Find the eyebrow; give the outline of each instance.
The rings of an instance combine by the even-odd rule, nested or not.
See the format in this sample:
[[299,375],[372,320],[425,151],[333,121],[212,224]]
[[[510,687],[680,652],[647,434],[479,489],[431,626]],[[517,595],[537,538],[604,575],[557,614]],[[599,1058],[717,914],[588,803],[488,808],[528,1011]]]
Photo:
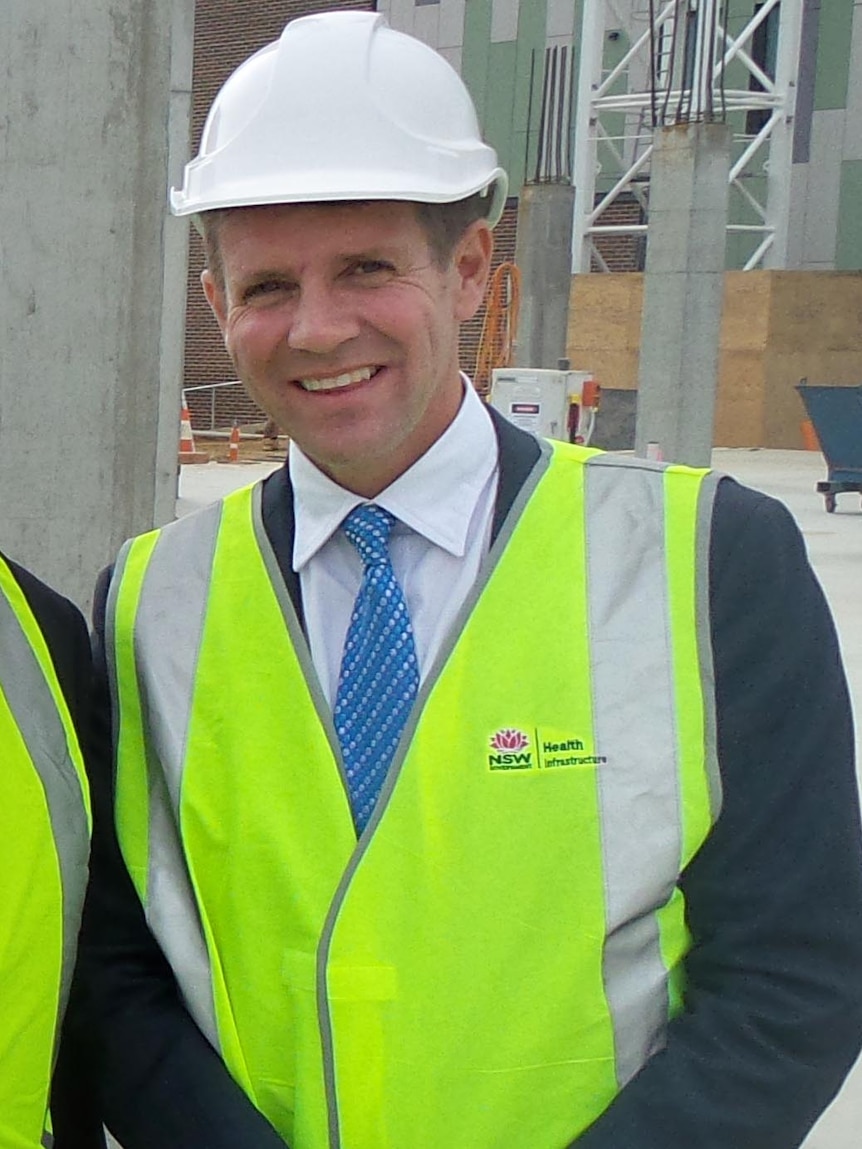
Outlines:
[[[344,267],[357,262],[385,262],[394,263],[403,262],[404,256],[403,248],[396,245],[386,245],[378,247],[361,249],[340,255],[333,260],[334,265]],[[290,268],[270,266],[237,275],[237,282],[242,285],[246,285],[270,279],[296,279],[297,273]]]

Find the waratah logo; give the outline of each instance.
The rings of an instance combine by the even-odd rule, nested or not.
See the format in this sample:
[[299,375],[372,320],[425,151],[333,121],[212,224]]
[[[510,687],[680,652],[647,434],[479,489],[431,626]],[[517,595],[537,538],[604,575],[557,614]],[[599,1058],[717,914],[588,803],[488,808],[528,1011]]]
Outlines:
[[523,732],[512,728],[505,728],[495,733],[490,740],[491,748],[500,752],[507,751],[518,751],[526,749],[530,742]]

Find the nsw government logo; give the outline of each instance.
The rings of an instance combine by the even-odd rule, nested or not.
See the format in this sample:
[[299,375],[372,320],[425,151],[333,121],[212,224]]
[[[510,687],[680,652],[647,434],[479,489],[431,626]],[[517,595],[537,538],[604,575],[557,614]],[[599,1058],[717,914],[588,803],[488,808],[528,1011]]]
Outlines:
[[493,770],[528,770],[533,768],[533,756],[530,749],[530,739],[524,732],[513,728],[503,728],[490,737],[491,752],[488,756],[489,768]]
[[598,752],[591,738],[584,734],[579,736],[570,731],[541,727],[527,731],[513,727],[503,727],[489,736],[488,768],[493,771],[556,771],[568,768],[585,769],[601,767],[607,765],[607,758]]

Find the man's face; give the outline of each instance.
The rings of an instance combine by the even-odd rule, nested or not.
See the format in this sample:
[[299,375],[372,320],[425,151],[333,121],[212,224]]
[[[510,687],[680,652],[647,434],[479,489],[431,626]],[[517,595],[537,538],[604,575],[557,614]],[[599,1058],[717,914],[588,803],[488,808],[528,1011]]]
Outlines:
[[437,266],[411,204],[373,202],[353,205],[283,205],[238,209],[224,215],[218,229],[223,285],[206,270],[201,279],[238,375],[252,397],[323,471],[344,487],[371,499],[416,461],[445,430],[459,409],[462,391],[458,365],[458,326],[476,312],[484,293],[491,248],[490,232],[483,222],[472,224],[463,235],[447,268]]

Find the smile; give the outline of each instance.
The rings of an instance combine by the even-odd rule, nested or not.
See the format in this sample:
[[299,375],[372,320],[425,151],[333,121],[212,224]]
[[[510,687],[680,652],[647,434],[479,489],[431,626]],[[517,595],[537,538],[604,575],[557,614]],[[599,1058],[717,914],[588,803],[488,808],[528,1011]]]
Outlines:
[[367,381],[377,374],[379,367],[368,366],[332,377],[318,378],[308,378],[296,380],[305,391],[325,391],[339,389],[350,385]]

